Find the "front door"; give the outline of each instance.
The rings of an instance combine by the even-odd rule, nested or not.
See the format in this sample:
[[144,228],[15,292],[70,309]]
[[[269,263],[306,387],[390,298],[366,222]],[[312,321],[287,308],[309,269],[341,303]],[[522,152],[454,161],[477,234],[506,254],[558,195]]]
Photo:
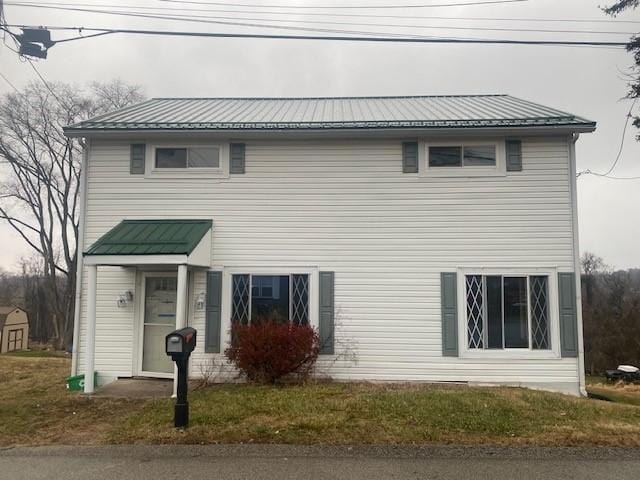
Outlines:
[[149,376],[166,377],[172,376],[174,370],[173,363],[165,352],[165,336],[175,330],[176,320],[177,281],[177,275],[167,275],[151,274],[144,277],[144,304],[142,334],[142,351],[141,374]]

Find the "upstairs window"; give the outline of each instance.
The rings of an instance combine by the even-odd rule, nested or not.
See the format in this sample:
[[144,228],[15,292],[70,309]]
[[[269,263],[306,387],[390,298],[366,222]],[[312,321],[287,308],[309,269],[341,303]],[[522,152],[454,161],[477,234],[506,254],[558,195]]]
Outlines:
[[495,167],[497,156],[495,145],[484,145],[464,144],[466,145],[428,146],[428,159],[429,167]]
[[467,339],[469,349],[518,349],[551,350],[548,296],[548,276],[541,276],[465,275],[466,299]]
[[155,149],[155,167],[160,169],[164,168],[173,169],[197,168],[220,169],[220,151],[218,147],[188,147],[176,148],[160,147]]

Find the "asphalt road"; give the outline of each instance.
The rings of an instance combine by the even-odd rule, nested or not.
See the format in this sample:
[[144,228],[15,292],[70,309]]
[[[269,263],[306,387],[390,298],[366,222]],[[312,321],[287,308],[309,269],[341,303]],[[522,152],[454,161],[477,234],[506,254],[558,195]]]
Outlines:
[[617,479],[640,479],[640,449],[605,449],[466,447],[307,447],[268,445],[239,445],[235,446],[130,446],[10,448],[0,450],[0,478],[13,480],[58,479],[160,480],[167,479],[369,479],[515,479],[519,480],[540,479]]

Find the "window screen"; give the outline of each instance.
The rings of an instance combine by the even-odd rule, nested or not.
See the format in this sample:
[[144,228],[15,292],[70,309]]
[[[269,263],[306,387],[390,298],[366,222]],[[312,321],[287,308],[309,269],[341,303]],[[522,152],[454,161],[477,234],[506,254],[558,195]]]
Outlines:
[[496,166],[496,145],[466,145],[464,146],[435,146],[429,147],[429,167],[465,167]]
[[495,146],[465,146],[464,151],[463,166],[496,166],[496,151]]
[[215,147],[201,147],[197,148],[188,148],[188,168],[219,168],[219,149]]
[[187,168],[187,148],[156,148],[156,168]]
[[446,146],[442,147],[429,147],[429,167],[456,167],[462,165],[462,148],[457,146]]
[[192,147],[188,148],[156,148],[156,168],[220,168],[220,155],[219,148],[215,147]]

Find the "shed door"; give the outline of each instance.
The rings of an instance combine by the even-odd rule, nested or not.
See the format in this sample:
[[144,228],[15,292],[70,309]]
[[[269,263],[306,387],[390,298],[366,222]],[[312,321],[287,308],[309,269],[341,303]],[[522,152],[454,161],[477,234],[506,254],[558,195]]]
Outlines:
[[21,328],[19,329],[9,330],[8,335],[8,352],[14,351],[18,351],[23,349],[23,334],[24,330]]

